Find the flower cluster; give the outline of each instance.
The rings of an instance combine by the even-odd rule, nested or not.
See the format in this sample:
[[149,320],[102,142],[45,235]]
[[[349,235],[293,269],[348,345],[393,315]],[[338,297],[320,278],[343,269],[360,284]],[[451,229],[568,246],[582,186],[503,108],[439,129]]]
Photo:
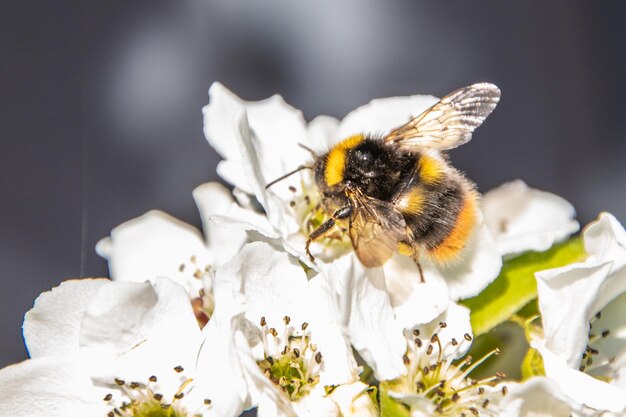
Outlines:
[[[24,337],[31,359],[0,370],[0,416],[236,416],[253,407],[258,416],[614,416],[626,414],[626,321],[623,314],[626,297],[626,231],[612,215],[604,213],[577,237],[570,237],[579,230],[573,207],[562,198],[515,181],[486,193],[480,201],[479,216],[459,262],[445,265],[420,259],[420,265],[398,252],[380,268],[365,268],[357,258],[349,240],[342,231],[310,244],[315,263],[305,250],[308,235],[327,219],[311,172],[303,170],[267,189],[268,182],[311,162],[311,153],[323,153],[349,134],[386,132],[438,102],[431,95],[378,99],[353,111],[341,121],[323,115],[306,124],[302,114],[277,96],[258,102],[243,101],[218,83],[210,88],[210,102],[204,109],[204,131],[209,142],[223,158],[216,170],[233,191],[215,183],[200,185],[193,194],[202,218],[203,232],[158,210],[119,225],[95,248],[109,263],[111,278],[70,280],[39,296],[23,322]],[[522,340],[508,341],[490,337],[506,321],[524,328]],[[526,357],[516,363],[501,362],[513,344],[523,345]],[[490,362],[519,374],[508,377]]]

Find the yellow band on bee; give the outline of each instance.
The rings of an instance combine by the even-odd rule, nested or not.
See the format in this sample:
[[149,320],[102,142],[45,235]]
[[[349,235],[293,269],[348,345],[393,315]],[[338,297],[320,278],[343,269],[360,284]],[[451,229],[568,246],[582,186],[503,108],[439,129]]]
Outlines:
[[366,138],[361,134],[348,137],[331,149],[328,155],[326,163],[325,179],[327,184],[330,186],[336,185],[343,181],[346,162],[346,151],[359,145]]
[[425,154],[420,157],[419,164],[419,175],[422,182],[428,184],[437,183],[444,177],[443,164],[436,158],[426,154]]
[[462,208],[458,215],[455,226],[443,242],[428,253],[431,257],[440,262],[444,262],[452,260],[457,257],[460,251],[464,248],[477,221],[476,206],[476,196],[473,192],[469,192],[465,197]]

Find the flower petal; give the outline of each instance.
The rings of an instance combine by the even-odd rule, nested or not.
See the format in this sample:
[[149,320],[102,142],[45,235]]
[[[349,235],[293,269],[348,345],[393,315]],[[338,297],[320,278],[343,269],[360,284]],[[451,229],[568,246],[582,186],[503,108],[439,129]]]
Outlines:
[[94,389],[88,375],[84,373],[82,363],[73,355],[47,356],[32,359],[0,369],[0,390],[3,396],[0,406],[0,415],[18,417],[54,417],[106,415],[107,410],[98,391]]
[[502,412],[501,417],[530,417],[541,416],[550,417],[569,416],[581,411],[582,407],[570,398],[565,395],[554,382],[544,377],[534,377],[520,384],[506,384],[508,390],[508,394],[503,399],[500,405]]
[[591,309],[601,287],[611,268],[611,263],[574,264],[559,268],[536,272],[539,308],[541,312],[546,348],[564,359],[571,368],[577,369],[588,339],[589,318],[596,312]]
[[172,384],[179,384],[178,378],[172,369],[178,365],[188,369],[194,366],[199,347],[200,339],[200,331],[188,298],[183,287],[166,278],[157,278],[152,284],[148,282],[144,283],[113,282],[101,288],[93,299],[83,317],[80,341],[81,346],[90,351],[100,351],[104,356],[110,354],[115,356],[111,363],[102,375],[94,375],[98,380],[110,383],[114,376],[139,381],[147,380],[150,375],[158,375],[161,382],[166,382],[168,376]]
[[339,120],[329,116],[318,116],[309,123],[308,128],[308,142],[312,145],[312,150],[321,153],[328,151],[337,141],[340,137],[338,131],[340,123]]
[[233,198],[228,189],[216,182],[201,184],[193,190],[193,196],[199,209],[202,220],[206,245],[213,256],[213,266],[217,266],[231,259],[241,248],[247,239],[245,231],[235,227],[228,227],[222,224],[219,225],[211,220],[211,216],[226,213],[231,206],[235,205]]
[[447,283],[441,276],[436,269],[432,268],[423,269],[424,277],[424,282],[421,282],[417,264],[409,257],[396,253],[383,267],[386,285],[389,292],[390,300],[398,322],[402,328],[411,328],[417,325],[429,322],[446,310],[449,302],[449,292]]
[[96,249],[100,255],[108,259],[112,279],[117,281],[140,282],[152,280],[158,276],[167,276],[184,286],[191,294],[195,294],[201,286],[200,281],[193,274],[197,269],[204,270],[205,266],[211,264],[212,260],[200,233],[196,228],[160,211],[153,210],[139,217],[126,222],[113,229],[110,240],[105,240],[106,244],[101,241]]
[[81,321],[87,307],[100,287],[111,283],[108,279],[81,279],[64,281],[58,286],[47,292],[42,293],[35,301],[33,308],[26,313],[23,325],[23,334],[30,357],[34,358],[42,356],[65,355],[75,352],[79,349],[79,340]]
[[359,381],[353,383],[341,385],[333,390],[329,397],[339,406],[341,412],[340,416],[353,417],[369,416],[373,417],[378,416],[376,408],[371,399],[367,390],[369,387],[365,384]]
[[478,294],[497,277],[502,266],[502,258],[492,237],[485,225],[481,222],[475,228],[470,237],[466,246],[463,250],[461,259],[448,265],[437,265],[440,274],[446,281],[449,287],[450,297],[453,300],[457,300],[472,297]]
[[383,134],[406,123],[411,119],[419,115],[439,101],[439,99],[435,97],[427,95],[416,95],[404,97],[394,97],[375,99],[353,111],[344,118],[340,125],[338,140],[342,139],[351,135],[359,133],[365,133],[379,135]]
[[382,269],[372,269],[364,268],[354,255],[349,255],[336,260],[325,268],[324,276],[335,293],[344,328],[346,328],[353,346],[373,369],[377,380],[391,380],[407,372],[402,360],[406,348],[406,343],[402,334],[402,327],[395,320],[383,274]]
[[573,399],[590,407],[600,410],[604,410],[616,412],[623,412],[626,408],[626,390],[617,387],[596,379],[582,372],[570,368],[562,357],[554,355],[543,343],[536,341],[531,345],[539,351],[542,356],[546,375],[552,380],[556,382],[564,394]]
[[574,219],[575,215],[574,207],[564,199],[554,194],[530,188],[521,179],[503,185],[486,193],[482,200],[482,209],[486,225],[495,238],[499,250],[502,255],[515,254],[530,250],[537,251],[544,251],[548,249],[555,243],[564,239],[579,230],[579,223]]

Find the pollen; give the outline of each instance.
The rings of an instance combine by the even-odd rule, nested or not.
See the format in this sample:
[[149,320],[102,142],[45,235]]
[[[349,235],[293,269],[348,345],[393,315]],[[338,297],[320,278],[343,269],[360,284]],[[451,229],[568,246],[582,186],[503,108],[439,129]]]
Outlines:
[[[404,333],[407,341],[407,350],[403,358],[407,371],[406,375],[391,382],[390,388],[395,391],[420,395],[433,403],[436,416],[470,416],[474,415],[493,416],[499,415],[499,410],[493,406],[493,399],[499,395],[503,395],[508,391],[504,387],[498,390],[492,389],[492,385],[505,377],[502,373],[480,380],[471,379],[469,375],[490,357],[499,354],[497,348],[475,362],[470,356],[454,360],[449,358],[459,356],[454,352],[463,352],[472,339],[466,335],[461,335],[444,344],[435,329],[429,337],[421,337],[418,328]],[[439,328],[443,330],[446,326],[445,322],[440,324]]]
[[306,322],[296,326],[292,325],[290,316],[284,316],[283,321],[283,330],[281,334],[274,328],[268,328],[266,318],[261,318],[261,327],[264,350],[264,357],[257,362],[265,376],[271,381],[292,401],[296,401],[308,395],[319,381],[319,373],[323,364],[323,356],[315,344],[311,343],[311,334],[307,330],[308,326]]
[[207,399],[196,405],[181,405],[181,400],[194,388],[193,379],[183,375],[184,369],[176,366],[172,371],[181,375],[181,383],[177,391],[168,396],[161,391],[161,387],[157,382],[157,377],[153,375],[146,382],[138,381],[127,382],[119,378],[115,378],[110,384],[111,392],[106,394],[103,399],[104,403],[111,408],[106,416],[133,417],[192,417],[204,415],[211,406],[211,401]]

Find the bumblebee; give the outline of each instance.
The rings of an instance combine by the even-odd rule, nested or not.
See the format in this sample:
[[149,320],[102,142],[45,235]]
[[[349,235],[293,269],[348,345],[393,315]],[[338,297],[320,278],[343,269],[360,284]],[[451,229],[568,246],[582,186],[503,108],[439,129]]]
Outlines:
[[314,155],[313,165],[304,165],[267,185],[267,187],[302,169],[312,169],[320,197],[320,206],[329,218],[309,234],[305,249],[310,259],[315,261],[309,250],[310,243],[336,232],[337,228],[347,230],[353,247],[360,261],[367,267],[382,266],[396,251],[412,257],[418,266],[423,281],[419,259],[423,256],[438,263],[453,262],[458,259],[477,222],[477,194],[474,184],[449,164],[440,152],[454,148],[469,141],[473,132],[494,109],[500,99],[500,91],[494,84],[478,83],[452,92],[418,116],[382,136],[356,134],[344,139],[322,155]]

